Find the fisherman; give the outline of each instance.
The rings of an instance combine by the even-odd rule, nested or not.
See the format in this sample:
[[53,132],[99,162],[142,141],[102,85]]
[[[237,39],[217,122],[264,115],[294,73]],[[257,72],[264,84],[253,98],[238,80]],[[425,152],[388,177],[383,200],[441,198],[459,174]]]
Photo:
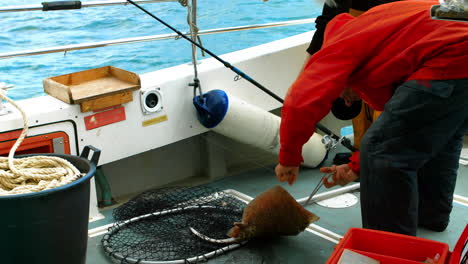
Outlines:
[[[321,48],[323,41],[325,29],[327,24],[331,20],[337,15],[343,13],[348,13],[355,17],[359,16],[371,8],[383,4],[400,0],[326,0],[323,6],[321,15],[316,18],[315,23],[316,30],[306,51],[306,58],[302,70],[313,54],[317,52]],[[336,118],[343,120],[352,120],[354,147],[360,149],[361,140],[365,132],[370,126],[373,121],[380,115],[380,111],[376,111],[370,108],[367,103],[361,100],[354,102],[351,109],[345,106],[343,100],[340,98],[333,103],[332,112]]]
[[468,131],[468,22],[438,20],[431,18],[429,9],[438,1],[428,0],[413,0],[390,3],[375,7],[356,18],[344,13],[337,16],[327,25],[323,46],[320,51],[314,54],[298,78],[289,89],[282,111],[279,162],[275,169],[277,178],[292,185],[298,177],[302,146],[314,133],[315,126],[330,110],[334,101],[340,96],[348,106],[361,99],[367,102],[372,108],[383,112],[366,133],[361,144],[361,151],[353,154],[350,163],[321,169],[322,171],[334,173],[330,184],[324,179],[325,186],[344,185],[360,177],[361,187],[361,210],[363,227],[411,235],[415,235],[418,225],[436,231],[444,231],[449,222],[460,154],[464,136]]

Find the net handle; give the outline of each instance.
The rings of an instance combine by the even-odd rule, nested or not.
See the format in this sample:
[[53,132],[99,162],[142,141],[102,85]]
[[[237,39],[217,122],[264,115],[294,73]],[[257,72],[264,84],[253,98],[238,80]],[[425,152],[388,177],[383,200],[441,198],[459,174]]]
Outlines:
[[206,260],[215,256],[220,253],[224,253],[230,251],[239,247],[248,242],[245,241],[237,244],[231,244],[227,246],[222,248],[205,254],[190,258],[177,260],[159,261],[139,260],[129,257],[125,257],[119,253],[113,253],[111,248],[109,252],[105,246],[106,252],[111,256],[119,260],[124,260],[130,264],[180,264],[195,263],[199,261]]

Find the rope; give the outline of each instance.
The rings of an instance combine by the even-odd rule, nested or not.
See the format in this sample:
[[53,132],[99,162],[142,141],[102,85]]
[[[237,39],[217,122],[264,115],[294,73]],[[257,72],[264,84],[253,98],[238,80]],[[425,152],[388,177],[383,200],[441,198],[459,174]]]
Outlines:
[[[192,41],[196,42],[202,46],[201,39],[198,34],[199,30],[196,20],[197,20],[197,13],[196,15],[197,7],[197,0],[192,0],[192,5],[188,0],[186,5],[187,9],[187,22],[189,26]],[[203,94],[200,82],[198,78],[197,59],[197,51],[196,46],[192,43],[192,62],[194,70],[194,82],[188,85],[194,87],[194,97],[197,96],[197,91],[199,96]],[[205,55],[202,49],[202,56],[206,56]]]
[[11,149],[9,153],[8,157],[0,157],[0,196],[7,195],[21,194],[35,192],[50,189],[64,185],[76,180],[82,176],[79,170],[66,160],[58,157],[48,156],[33,156],[22,158],[14,158],[14,154],[16,150],[25,138],[28,131],[28,121],[26,115],[22,108],[5,95],[3,89],[0,89],[0,98],[5,100],[19,110],[22,116],[23,122],[23,128],[22,132]]

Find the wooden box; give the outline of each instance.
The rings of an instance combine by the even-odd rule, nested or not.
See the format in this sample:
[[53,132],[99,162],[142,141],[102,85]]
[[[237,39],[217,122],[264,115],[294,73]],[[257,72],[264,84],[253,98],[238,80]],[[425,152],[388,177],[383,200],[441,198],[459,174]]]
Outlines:
[[81,104],[81,112],[93,111],[129,102],[133,100],[132,91],[139,89],[141,84],[138,74],[111,66],[97,68],[73,73],[47,78],[43,82],[44,91],[50,95],[68,104]]

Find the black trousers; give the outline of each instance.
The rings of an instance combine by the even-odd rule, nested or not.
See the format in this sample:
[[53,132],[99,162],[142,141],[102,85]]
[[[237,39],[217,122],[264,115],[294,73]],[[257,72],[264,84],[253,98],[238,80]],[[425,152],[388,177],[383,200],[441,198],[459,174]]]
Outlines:
[[451,210],[460,154],[463,144],[463,137],[468,131],[468,79],[441,81],[409,81],[398,87],[379,118],[375,121],[366,133],[362,141],[360,158],[361,208],[363,227],[411,235],[416,235],[417,227],[421,226],[438,231],[443,231],[448,224]]

